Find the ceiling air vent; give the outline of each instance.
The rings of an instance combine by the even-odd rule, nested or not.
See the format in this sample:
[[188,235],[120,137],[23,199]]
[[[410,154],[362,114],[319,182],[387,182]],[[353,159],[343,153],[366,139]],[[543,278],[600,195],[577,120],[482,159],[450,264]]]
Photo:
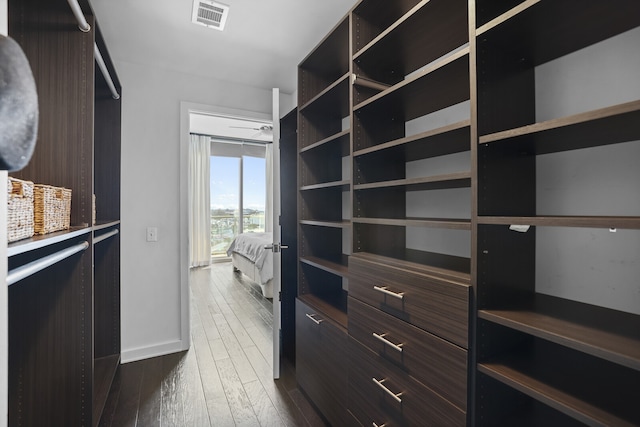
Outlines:
[[194,0],[192,18],[192,22],[222,31],[224,28],[228,14],[229,6],[217,2],[206,0]]

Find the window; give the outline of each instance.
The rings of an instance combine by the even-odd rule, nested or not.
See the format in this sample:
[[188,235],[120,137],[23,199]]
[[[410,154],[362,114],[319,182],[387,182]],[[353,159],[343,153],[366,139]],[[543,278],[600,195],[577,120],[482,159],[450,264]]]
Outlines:
[[211,249],[213,258],[226,257],[226,251],[232,241],[240,232],[265,232],[266,179],[265,146],[261,144],[231,143],[212,141],[210,174],[211,202]]

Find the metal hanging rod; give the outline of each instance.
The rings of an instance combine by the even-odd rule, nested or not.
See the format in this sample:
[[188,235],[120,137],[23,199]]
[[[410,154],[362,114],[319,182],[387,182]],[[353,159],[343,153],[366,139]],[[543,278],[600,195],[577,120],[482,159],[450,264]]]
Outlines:
[[[94,56],[112,94],[112,97],[117,100],[120,96],[116,89],[112,79],[97,45],[94,42]],[[79,4],[77,0],[67,0],[70,7],[78,23],[79,29],[83,32],[90,32],[91,27],[86,20]]]
[[97,44],[94,43],[94,53],[95,59],[101,71],[112,94],[113,99],[119,100],[120,96],[116,89],[112,79],[101,54]]
[[47,256],[14,269],[8,272],[7,279],[7,285],[11,285],[26,278],[59,262],[77,253],[85,250],[89,247],[89,243],[85,241],[81,243]]
[[68,0],[68,3],[75,17],[78,22],[79,29],[83,32],[89,32],[91,28],[85,18],[81,8],[77,0]]
[[96,236],[93,241],[94,243],[95,244],[107,239],[119,233],[119,230],[117,229],[112,230],[112,231]]

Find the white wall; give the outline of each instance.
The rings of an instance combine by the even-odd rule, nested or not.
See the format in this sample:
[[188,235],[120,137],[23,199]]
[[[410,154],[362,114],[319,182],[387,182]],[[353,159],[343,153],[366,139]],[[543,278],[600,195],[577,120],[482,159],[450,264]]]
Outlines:
[[[187,229],[186,218],[180,216],[181,202],[187,196],[181,194],[181,174],[187,174],[180,167],[180,102],[219,106],[226,108],[247,110],[269,115],[271,111],[271,89],[259,89],[182,74],[171,71],[151,68],[133,63],[116,61],[115,65],[123,87],[122,110],[122,360],[127,362],[181,350],[188,346],[189,341],[182,319],[181,281],[186,276],[179,263],[187,255],[182,253],[180,232]],[[158,227],[158,242],[146,242],[146,230],[148,226]],[[290,96],[283,95],[283,109],[293,106]]]
[[[636,230],[620,230],[549,227],[536,227],[536,290],[542,293],[634,313],[640,315],[640,232]],[[538,156],[537,161],[537,215],[552,215],[640,216],[640,194],[637,190],[640,179],[640,140],[619,144]],[[536,114],[539,122],[640,99],[640,27],[536,68]]]

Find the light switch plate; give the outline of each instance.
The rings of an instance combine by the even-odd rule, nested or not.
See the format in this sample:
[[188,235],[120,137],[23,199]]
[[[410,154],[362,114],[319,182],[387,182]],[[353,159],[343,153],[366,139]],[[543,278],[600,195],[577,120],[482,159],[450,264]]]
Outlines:
[[157,227],[147,227],[147,231],[146,236],[147,236],[146,240],[149,242],[157,242],[158,240],[158,231]]

